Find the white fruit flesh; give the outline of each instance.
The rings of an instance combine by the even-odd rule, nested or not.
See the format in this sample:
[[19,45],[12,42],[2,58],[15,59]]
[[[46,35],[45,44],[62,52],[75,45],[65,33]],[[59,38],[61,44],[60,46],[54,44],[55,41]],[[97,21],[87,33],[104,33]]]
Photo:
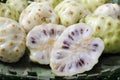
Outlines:
[[67,26],[77,23],[80,19],[84,18],[86,15],[90,14],[90,12],[85,6],[81,4],[76,0],[65,0],[60,3],[55,7],[55,11],[58,15],[60,18],[60,24]]
[[44,24],[37,26],[30,31],[27,36],[27,39],[26,44],[28,48],[29,48],[31,53],[30,55],[30,59],[35,62],[42,64],[49,64],[50,60],[50,56],[49,56],[54,43],[56,40],[58,38],[65,28],[64,26],[50,23],[48,24]]
[[120,6],[117,4],[107,3],[109,4],[105,4],[98,7],[94,12],[95,15],[101,15],[106,16],[110,16],[117,19],[120,19]]
[[39,25],[45,22],[48,23],[58,23],[59,21],[59,20],[53,9],[49,3],[47,2],[40,2],[42,3],[36,2],[31,3],[28,7],[27,5],[27,8],[25,10],[24,9],[22,13],[21,13],[19,21],[21,25],[22,24],[23,25],[25,30],[27,31],[25,32],[29,32],[34,26]]
[[25,43],[25,39],[26,35],[24,30],[23,30],[22,26],[17,23],[17,22],[7,18],[0,17],[0,60],[4,62],[12,63],[13,62],[17,62],[23,55],[25,51],[25,46],[26,48]]
[[103,41],[99,38],[96,38],[92,37],[93,32],[90,26],[86,24],[82,23],[78,23],[80,24],[75,24],[68,27],[61,35],[54,44],[51,54],[50,63],[50,65],[54,73],[59,76],[70,76],[80,73],[82,73],[89,70],[93,68],[93,67],[98,61],[98,59],[102,53],[103,49],[104,49],[104,45]]

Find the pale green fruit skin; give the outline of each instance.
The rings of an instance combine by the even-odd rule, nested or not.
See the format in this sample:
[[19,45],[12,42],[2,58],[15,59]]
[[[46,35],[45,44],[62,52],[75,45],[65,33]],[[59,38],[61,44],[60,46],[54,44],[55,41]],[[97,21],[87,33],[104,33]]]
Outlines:
[[20,15],[18,11],[15,10],[8,5],[3,3],[0,3],[0,16],[3,17],[11,18],[12,19],[18,21],[19,15]]
[[105,3],[106,0],[79,0],[80,3],[86,5],[89,9],[89,10],[93,12],[97,7]]
[[116,19],[114,19],[111,17],[107,16],[103,16],[99,15],[100,16],[90,15],[92,16],[88,16],[85,18],[85,22],[90,25],[91,25],[92,29],[93,27],[94,32],[94,36],[97,36],[102,38],[104,42],[105,46],[104,53],[119,53],[120,51],[120,20]]
[[108,4],[104,4],[98,7],[93,13],[95,15],[100,15],[107,16],[111,16],[111,17],[116,19],[120,19],[120,6],[119,5],[114,3],[115,4],[111,3],[106,3]]
[[21,13],[28,5],[28,1],[26,0],[7,0],[6,4],[8,4],[8,5]]
[[84,5],[80,4],[77,0],[65,0],[63,1],[56,6],[54,10],[55,10],[56,14],[60,17],[60,24],[64,25],[65,26],[69,26],[78,22],[79,22],[79,20],[83,18],[87,15],[91,13],[88,9],[88,7],[87,9]]
[[54,9],[56,6],[57,5],[64,0],[34,0],[37,2],[47,1],[51,4]]

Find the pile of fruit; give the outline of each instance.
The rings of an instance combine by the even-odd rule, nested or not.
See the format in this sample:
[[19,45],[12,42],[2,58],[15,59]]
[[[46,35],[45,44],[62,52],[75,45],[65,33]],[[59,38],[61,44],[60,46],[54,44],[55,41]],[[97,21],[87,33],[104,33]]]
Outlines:
[[44,65],[46,65],[50,66],[53,73],[57,75],[58,76],[71,76],[91,70],[98,62],[99,58],[102,54],[115,54],[120,53],[120,5],[116,3],[111,3],[111,1],[110,0],[106,2],[106,0],[36,0],[32,1],[24,0],[8,0],[4,3],[0,2],[0,61],[2,61],[8,63],[13,63],[18,62],[25,53],[27,47],[30,52],[30,54],[29,59],[33,62]]

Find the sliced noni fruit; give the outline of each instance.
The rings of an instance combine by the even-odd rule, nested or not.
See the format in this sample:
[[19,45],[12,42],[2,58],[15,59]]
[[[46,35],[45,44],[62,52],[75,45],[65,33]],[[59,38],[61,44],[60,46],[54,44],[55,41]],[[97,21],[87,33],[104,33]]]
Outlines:
[[53,72],[58,76],[71,76],[80,73],[84,73],[82,72],[88,71],[92,69],[94,65],[98,63],[98,60],[102,53],[104,48],[104,44],[102,40],[99,38],[98,37],[96,38],[92,36],[93,32],[92,28],[88,25],[83,23],[79,23],[70,26],[66,29],[64,31],[54,44],[51,54],[50,59],[50,65],[52,69]]
[[105,48],[104,52],[107,53],[119,53],[120,51],[120,20],[116,19],[111,18],[113,17],[107,16],[95,15],[91,15],[89,17],[88,15],[85,19],[85,22],[90,25],[91,25],[92,29],[93,27],[94,32],[94,36],[96,36],[101,37],[104,42],[105,46]]
[[23,10],[20,16],[19,23],[23,25],[26,32],[29,32],[34,26],[39,25],[45,22],[46,23],[59,23],[59,19],[57,15],[55,13],[53,9],[48,2],[40,2],[42,3],[37,2],[33,2],[28,6],[27,7],[27,8]]
[[25,44],[25,43],[26,39],[25,41],[26,36],[25,32],[21,25],[15,21],[11,19],[3,17],[0,17],[0,59],[1,61],[10,63],[17,62],[24,54],[26,45]]
[[60,3],[55,7],[55,11],[58,15],[60,18],[60,24],[67,26],[69,26],[78,22],[79,22],[79,20],[83,18],[87,15],[91,13],[90,12],[85,6],[81,4],[76,0],[65,0]]
[[26,40],[26,44],[28,48],[30,51],[30,57],[31,61],[36,62],[40,64],[49,64],[50,62],[50,54],[53,47],[53,45],[54,43],[64,30],[65,28],[64,26],[56,24],[50,23],[46,24],[42,24],[35,27],[28,33]]

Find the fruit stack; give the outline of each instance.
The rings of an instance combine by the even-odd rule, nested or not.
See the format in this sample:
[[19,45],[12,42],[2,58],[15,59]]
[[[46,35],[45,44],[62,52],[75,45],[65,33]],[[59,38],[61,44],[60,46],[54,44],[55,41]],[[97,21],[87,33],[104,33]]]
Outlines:
[[120,5],[107,0],[107,4],[105,0],[36,0],[32,1],[22,0],[7,0],[6,3],[0,3],[0,61],[8,63],[13,63],[18,62],[25,53],[27,47],[30,52],[29,59],[34,63],[51,66],[50,67],[51,69],[54,74],[58,76],[71,76],[88,71],[90,71],[99,61],[99,57],[103,54],[115,54],[120,53]]

